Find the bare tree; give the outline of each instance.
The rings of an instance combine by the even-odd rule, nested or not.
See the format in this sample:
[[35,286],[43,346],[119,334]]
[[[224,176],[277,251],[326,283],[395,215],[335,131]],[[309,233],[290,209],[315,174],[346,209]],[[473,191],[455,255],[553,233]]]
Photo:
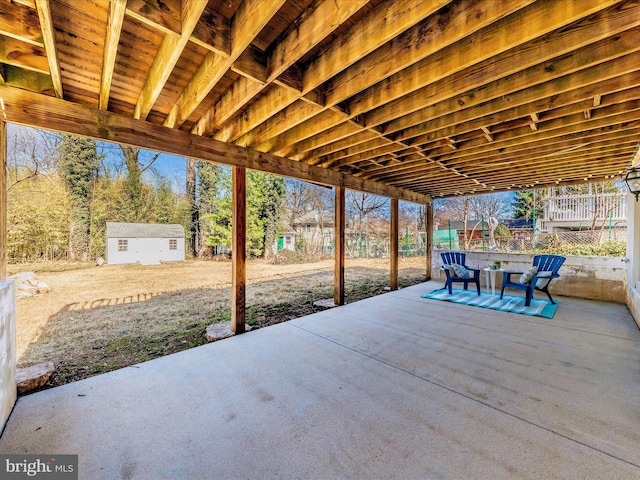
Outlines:
[[346,195],[347,212],[351,214],[354,218],[355,226],[356,230],[362,230],[363,225],[370,219],[383,218],[386,213],[384,206],[388,205],[388,199],[384,197],[379,196],[362,192],[348,191]]
[[18,184],[55,171],[58,155],[56,149],[60,142],[60,136],[41,130],[9,124],[7,135],[7,157],[8,190]]
[[311,190],[312,186],[308,183],[300,180],[291,179],[287,179],[285,187],[286,187],[286,193],[284,202],[285,212],[285,218],[289,225],[293,226],[298,218],[306,213],[309,207],[311,209]]

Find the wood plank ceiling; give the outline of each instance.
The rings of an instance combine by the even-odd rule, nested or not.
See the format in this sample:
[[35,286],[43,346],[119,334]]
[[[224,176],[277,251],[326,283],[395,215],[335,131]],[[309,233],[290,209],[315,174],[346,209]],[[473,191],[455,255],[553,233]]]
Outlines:
[[[640,1],[583,0],[0,0],[0,81],[5,95],[18,89],[30,91],[29,103],[55,96],[64,100],[60,107],[73,116],[73,105],[174,129],[176,142],[184,142],[184,132],[302,163],[311,176],[323,169],[368,185],[383,184],[383,192],[409,191],[425,198],[480,193],[619,178],[633,159],[640,136]],[[19,113],[10,112],[7,118],[21,122]]]

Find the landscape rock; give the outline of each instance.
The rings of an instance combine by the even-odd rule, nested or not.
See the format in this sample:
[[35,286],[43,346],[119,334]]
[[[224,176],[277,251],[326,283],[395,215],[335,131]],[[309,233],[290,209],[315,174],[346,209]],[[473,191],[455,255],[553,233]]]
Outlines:
[[18,393],[21,395],[32,391],[43,386],[49,379],[55,370],[54,362],[45,362],[26,367],[16,369],[16,378]]
[[328,298],[326,299],[322,299],[317,301],[313,303],[313,306],[317,307],[326,308],[332,308],[337,306],[334,302],[334,298]]
[[50,292],[51,288],[44,282],[38,280],[34,272],[23,272],[7,277],[15,282],[16,296],[18,298],[38,295]]
[[[221,322],[210,325],[206,328],[206,337],[208,342],[212,342],[226,338],[228,338],[235,335],[231,328],[231,324],[230,320],[225,322]],[[252,330],[252,326],[245,324],[245,332],[248,332]]]

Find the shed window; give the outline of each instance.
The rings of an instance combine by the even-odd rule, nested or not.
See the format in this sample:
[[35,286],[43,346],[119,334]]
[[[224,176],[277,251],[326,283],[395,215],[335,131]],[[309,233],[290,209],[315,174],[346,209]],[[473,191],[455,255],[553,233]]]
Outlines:
[[119,239],[118,242],[118,251],[128,251],[128,240],[126,239]]
[[292,240],[290,236],[286,236],[285,239],[286,244],[289,245],[292,243]]
[[170,239],[169,242],[169,250],[177,250],[177,239]]

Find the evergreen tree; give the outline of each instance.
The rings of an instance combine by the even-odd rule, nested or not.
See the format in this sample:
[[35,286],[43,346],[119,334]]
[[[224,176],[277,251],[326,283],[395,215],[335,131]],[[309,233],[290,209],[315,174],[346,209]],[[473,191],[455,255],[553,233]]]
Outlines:
[[[273,242],[278,231],[282,214],[282,204],[285,193],[284,182],[283,178],[256,171],[247,171],[247,177],[246,220],[247,224],[246,236],[247,240],[247,253],[252,256],[263,256]],[[207,232],[206,244],[210,246],[224,246],[229,247],[231,243],[232,213],[232,186],[230,169],[220,168],[217,173],[216,179],[215,200],[211,199],[215,190],[210,187],[207,191],[210,196],[206,198],[200,198],[201,207],[207,208],[207,212],[201,215],[202,225]]]
[[59,174],[67,187],[72,208],[72,215],[70,226],[68,254],[71,259],[85,261],[89,260],[91,233],[91,201],[100,163],[102,156],[98,154],[95,141],[85,138],[69,135],[63,135],[58,150],[59,155],[58,168]]
[[[222,219],[214,220],[213,216],[216,212],[219,200],[217,196],[219,188],[221,188],[220,174],[221,166],[209,162],[201,161],[196,161],[197,184],[195,187],[195,199],[197,212],[198,226],[197,241],[194,254],[199,256],[203,253],[203,249],[207,246],[230,245],[230,236],[227,243],[226,237],[217,228],[215,233],[212,229],[217,225],[217,221],[222,221]],[[211,234],[220,239],[215,241],[208,238]]]
[[512,205],[514,209],[514,218],[533,219],[534,207],[533,203],[535,198],[535,210],[536,216],[541,216],[543,209],[543,200],[544,196],[540,190],[536,191],[529,189],[516,192],[516,196],[512,202]]
[[255,171],[249,171],[247,176],[248,190],[248,202],[254,202],[256,226],[260,228],[259,238],[257,238],[257,249],[256,254],[267,257],[281,227],[281,220],[283,216],[283,203],[285,196],[285,178],[261,172]]
[[153,205],[153,222],[164,224],[172,223],[175,218],[175,213],[177,205],[176,197],[171,188],[170,182],[165,178],[161,178],[155,192],[155,199]]

